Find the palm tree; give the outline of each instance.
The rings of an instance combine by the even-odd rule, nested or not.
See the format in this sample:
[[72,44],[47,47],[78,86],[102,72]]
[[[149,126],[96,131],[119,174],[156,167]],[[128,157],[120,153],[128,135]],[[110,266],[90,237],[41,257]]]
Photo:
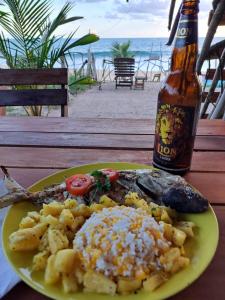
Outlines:
[[78,16],[68,17],[68,14],[74,6],[68,1],[61,9],[55,18],[53,20],[49,19],[53,9],[51,0],[1,0],[4,10],[0,19],[0,24],[10,37],[6,38],[4,33],[0,31],[0,52],[6,60],[8,67],[13,68],[52,68],[59,59],[66,55],[69,50],[77,46],[84,45],[95,42],[100,38],[93,34],[88,34],[75,41],[73,39],[77,29],[66,37],[57,37],[55,34],[56,29],[64,24],[72,22],[83,18]]
[[111,49],[113,58],[122,58],[133,57],[134,55],[133,53],[129,51],[129,48],[131,44],[131,41],[129,40],[126,42],[122,43],[114,42]]
[[[77,30],[77,29],[66,37],[62,36],[58,38],[55,34],[56,29],[60,26],[83,18],[78,16],[68,17],[69,13],[74,6],[68,1],[61,9],[55,18],[51,20],[50,17],[53,9],[51,0],[2,0],[1,2],[3,10],[0,13],[0,25],[7,33],[7,38],[2,30],[0,33],[0,53],[4,58],[8,67],[11,68],[53,68],[56,63],[66,56],[70,49],[75,47],[92,43],[99,39],[95,34],[88,34],[75,41],[73,38]],[[24,107],[28,115],[41,115],[42,107],[32,106],[28,108]],[[35,86],[31,86],[27,88],[38,88]],[[15,88],[19,89],[20,87],[16,86]]]

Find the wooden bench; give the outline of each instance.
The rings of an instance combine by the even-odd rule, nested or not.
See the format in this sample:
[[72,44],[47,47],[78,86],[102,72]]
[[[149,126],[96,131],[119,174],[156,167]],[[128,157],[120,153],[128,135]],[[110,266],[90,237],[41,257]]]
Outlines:
[[124,87],[128,87],[132,88],[133,84],[134,71],[135,65],[135,60],[132,58],[115,58],[114,61],[114,68],[116,84],[115,88],[119,87],[117,86]]
[[[61,105],[61,116],[64,117],[68,115],[68,111],[67,106],[68,103],[66,86],[68,82],[67,73],[67,68],[59,68],[57,69],[0,69],[0,86],[10,86],[12,89],[0,89],[0,107],[13,106],[50,106]],[[54,88],[54,85],[58,85],[62,88]],[[35,89],[32,87],[35,86]]]

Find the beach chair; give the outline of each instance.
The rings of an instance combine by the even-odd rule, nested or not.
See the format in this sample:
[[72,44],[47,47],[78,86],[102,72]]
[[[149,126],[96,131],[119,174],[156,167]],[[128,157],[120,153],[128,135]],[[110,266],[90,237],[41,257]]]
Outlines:
[[135,80],[134,89],[140,89],[144,90],[144,84],[146,80],[146,77],[144,76],[135,76]]
[[162,73],[155,73],[152,80],[150,81],[155,82],[160,82],[161,74]]
[[114,61],[114,67],[115,79],[116,83],[115,88],[117,89],[118,85],[120,87],[128,87],[132,88],[133,84],[133,79],[135,72],[134,70],[135,66],[135,60],[132,58],[115,58]]
[[[61,106],[61,117],[68,116],[67,102],[68,103],[66,86],[68,81],[66,68],[60,68],[56,69],[0,69],[0,86],[5,89],[0,89],[0,107],[13,106]],[[62,88],[54,88],[54,85],[58,85]],[[29,88],[35,85],[35,89]],[[6,88],[9,86],[12,88],[10,89]],[[15,86],[19,86],[19,88],[15,88]]]

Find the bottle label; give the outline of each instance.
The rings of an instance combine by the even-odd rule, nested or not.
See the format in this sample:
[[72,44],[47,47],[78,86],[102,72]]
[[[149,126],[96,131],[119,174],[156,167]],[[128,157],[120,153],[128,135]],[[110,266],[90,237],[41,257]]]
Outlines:
[[155,146],[154,149],[154,162],[163,165],[174,168],[178,165],[189,165],[191,160],[192,151],[194,138],[193,135],[193,128],[195,112],[195,107],[186,107],[174,105],[166,104],[159,104],[156,122]]
[[196,15],[182,15],[181,17],[177,31],[176,38],[175,47],[177,48],[181,48],[191,44],[197,43],[198,31],[198,20]]

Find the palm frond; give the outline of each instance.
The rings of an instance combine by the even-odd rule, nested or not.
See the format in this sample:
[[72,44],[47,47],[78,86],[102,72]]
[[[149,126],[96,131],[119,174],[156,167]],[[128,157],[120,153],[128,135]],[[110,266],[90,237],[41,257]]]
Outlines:
[[57,48],[53,49],[50,51],[50,55],[51,59],[50,58],[51,63],[51,67],[53,67],[53,66],[59,59],[65,55],[66,50],[74,35],[74,32],[73,32],[63,41],[61,45],[57,45]]
[[[54,66],[55,65],[51,63],[53,60],[54,55],[51,55],[51,51],[55,50],[54,49],[54,46],[58,44],[59,43],[61,39],[60,37],[57,38],[54,36],[45,41],[46,42],[41,43],[40,47],[36,49],[37,57],[37,68],[49,68]],[[57,59],[55,60],[54,58],[54,61],[57,61]]]
[[50,1],[46,0],[38,0],[34,1],[30,0],[3,0],[2,2],[7,6],[10,12],[6,15],[0,18],[0,24],[12,37],[16,42],[18,48],[21,50],[29,63],[29,56],[30,50],[39,40],[38,35],[40,26],[44,23],[46,19],[50,14]]
[[79,16],[74,16],[76,17],[71,17],[64,20],[61,24],[62,25],[67,24],[65,23],[69,23],[80,19],[83,19],[83,17]]
[[93,43],[99,40],[99,37],[97,35],[93,34],[88,34],[86,35],[72,43],[63,50],[66,52],[71,49],[75,47],[89,44]]
[[58,14],[52,22],[49,22],[48,30],[46,33],[46,38],[50,37],[53,32],[60,26],[66,23],[74,21],[83,18],[81,17],[73,17],[69,19],[67,19],[67,16],[69,12],[70,12],[73,7],[72,3],[68,2],[62,7],[62,8]]
[[2,33],[0,33],[0,52],[4,57],[8,66],[11,68],[13,68],[14,64],[13,66],[13,57],[12,55],[10,46],[9,41],[6,40],[4,34]]
[[129,51],[130,45],[131,45],[131,41],[129,39],[127,42],[123,43],[119,44],[121,43],[115,42],[113,43],[111,49],[112,55],[114,58],[125,57],[132,57],[134,56],[132,52]]
[[52,13],[52,4],[51,0],[2,0],[4,10],[0,16],[0,26],[7,31],[10,36],[10,39],[5,39],[4,35],[0,35],[0,51],[6,59],[7,63],[10,67],[19,67],[52,68],[56,62],[68,52],[68,50],[80,45],[84,45],[95,42],[99,39],[96,35],[90,34],[84,36],[76,41],[72,40],[76,30],[67,37],[56,37],[53,32],[60,26],[80,19],[83,17],[77,16],[67,17],[73,6],[71,2],[67,2],[51,22],[50,17]]

